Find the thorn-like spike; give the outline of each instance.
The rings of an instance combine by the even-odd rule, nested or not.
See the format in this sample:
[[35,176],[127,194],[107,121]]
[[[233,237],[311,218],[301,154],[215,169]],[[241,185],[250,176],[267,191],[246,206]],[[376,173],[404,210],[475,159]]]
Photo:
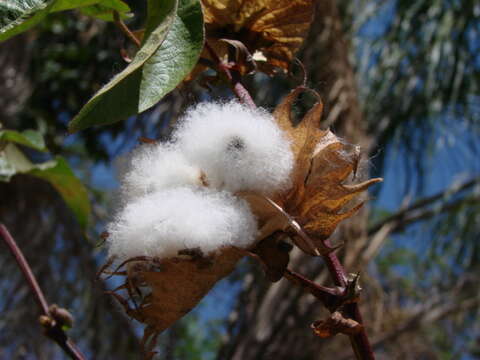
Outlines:
[[155,261],[155,259],[154,257],[144,256],[140,256],[136,257],[130,258],[121,263],[113,272],[113,273],[108,276],[105,280],[107,280],[109,279],[122,268],[122,267],[131,262],[138,261]]
[[101,266],[101,267],[98,271],[95,276],[95,281],[98,281],[103,273],[104,273],[106,269],[112,265],[115,260],[115,257],[110,257],[105,264]]
[[128,285],[129,284],[125,283],[117,287],[110,291],[115,292],[125,289],[127,289]]
[[127,299],[126,301],[123,297],[116,293],[112,291],[104,291],[105,294],[113,296],[116,300],[124,309],[125,313],[131,316],[131,312],[132,310],[129,305]]
[[374,178],[357,184],[351,185],[342,185],[342,187],[346,190],[351,193],[355,193],[360,192],[366,190],[372,185],[383,181],[383,178]]

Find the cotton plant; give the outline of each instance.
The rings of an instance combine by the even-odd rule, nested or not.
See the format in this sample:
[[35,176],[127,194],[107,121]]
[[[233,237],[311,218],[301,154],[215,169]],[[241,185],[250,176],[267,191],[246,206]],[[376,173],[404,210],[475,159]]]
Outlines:
[[210,186],[232,192],[245,191],[255,191],[265,194],[271,193],[288,187],[290,180],[290,174],[293,168],[293,156],[288,139],[275,122],[273,116],[263,109],[251,109],[235,101],[222,104],[214,103],[202,103],[187,111],[175,134],[175,138],[181,151],[189,161],[201,167]]
[[[246,191],[267,195],[288,188],[294,163],[289,139],[279,127],[271,114],[262,109],[253,110],[235,101],[203,103],[188,110],[179,122],[169,143],[142,144],[130,154],[127,165],[121,176],[119,196],[121,207],[107,227],[110,259],[128,267],[128,284],[132,284],[132,279],[142,280],[134,285],[150,289],[150,299],[132,314],[137,319],[148,324],[145,335],[158,333],[168,327],[201,299],[217,281],[232,271],[236,263],[245,255],[244,251],[253,247],[258,236],[258,221],[249,204],[240,194]],[[145,271],[158,264],[162,271]]]
[[158,143],[156,144],[145,144],[137,148],[123,160],[127,162],[123,167],[121,177],[122,181],[120,199],[123,203],[127,203],[133,200],[158,191],[181,186],[197,186],[202,184],[202,174],[199,168],[189,163],[183,154],[175,147],[171,144],[167,143]]
[[174,188],[168,188],[134,199],[127,203],[107,229],[109,236],[108,241],[111,255],[124,260],[140,256],[151,256],[160,259],[178,256],[182,250],[191,249],[197,249],[204,254],[210,254],[222,248],[229,246],[247,247],[254,241],[257,228],[255,219],[246,202],[225,191],[197,188],[180,185]]
[[111,258],[126,259],[137,256],[154,256],[163,258],[177,255],[179,250],[197,247],[202,253],[209,254],[227,245],[245,248],[252,243],[256,236],[256,222],[247,202],[235,195],[240,191],[252,191],[267,195],[288,186],[293,165],[293,156],[288,139],[275,122],[272,115],[261,109],[252,110],[237,102],[233,101],[225,103],[212,102],[198,105],[187,111],[173,135],[173,141],[168,143],[145,144],[134,150],[129,158],[127,167],[121,177],[120,202],[124,206],[108,227],[110,252]]
[[[260,71],[272,75],[290,68],[295,53],[307,33],[313,18],[314,1],[254,1],[247,7],[239,7],[237,2],[203,0],[202,8],[205,36],[197,48],[202,61],[194,62],[178,80],[186,83],[194,81],[209,67],[216,76],[203,78],[210,87],[218,82],[230,85],[238,101],[200,103],[188,109],[178,121],[170,141],[142,145],[129,156],[128,166],[122,175],[117,212],[107,229],[110,260],[101,271],[123,277],[126,282],[111,293],[132,317],[146,325],[142,342],[146,358],[153,357],[156,336],[191,310],[219,280],[228,275],[242,257],[248,256],[259,261],[269,280],[278,281],[283,278],[308,290],[332,312],[332,318],[311,325],[316,335],[323,337],[342,332],[348,335],[357,353],[371,354],[358,307],[358,277],[350,279],[334,252],[342,244],[332,245],[329,239],[339,223],[353,215],[362,205],[356,197],[380,178],[353,185],[359,158],[359,148],[336,137],[331,131],[321,128],[322,102],[316,103],[300,121],[291,121],[292,106],[302,92],[312,90],[299,86],[283,99],[272,113],[257,106],[242,83],[243,75]],[[144,57],[134,59],[126,70],[126,77],[132,71],[130,86],[137,81],[139,98],[125,96],[122,86],[119,91],[127,113],[137,108],[143,111],[155,104],[161,97],[152,100],[151,96],[162,93],[161,87],[171,85],[162,68],[175,69],[182,65],[177,53],[169,57],[146,62],[140,77],[134,76]],[[322,257],[336,287],[332,289],[320,286],[289,269],[289,251],[294,245],[310,256]],[[102,104],[113,104],[109,91],[123,77],[115,77],[82,110],[69,126],[75,131],[89,125],[97,113],[105,124],[116,120],[116,108],[105,112]],[[177,8],[188,18],[193,8],[180,1]],[[152,47],[148,40],[138,41],[145,55]],[[142,82],[147,74],[158,74],[157,82]],[[187,36],[203,33],[191,28]],[[117,265],[110,270],[106,270],[113,261]],[[186,20],[183,25],[194,24]]]
[[[250,255],[261,262],[270,280],[276,281],[285,276],[289,257],[284,241],[286,236],[302,250],[313,256],[327,256],[336,249],[326,241],[340,221],[351,216],[362,204],[343,210],[351,200],[379,179],[374,179],[355,185],[343,184],[357,168],[359,149],[341,140],[328,130],[319,130],[322,103],[317,103],[295,127],[290,118],[292,104],[304,89],[299,88],[286,97],[272,114],[263,109],[249,107],[236,101],[201,103],[187,110],[174,130],[171,142],[140,145],[129,157],[128,165],[121,176],[120,208],[107,228],[110,259],[118,264],[112,275],[125,274],[117,270],[126,266],[126,282],[118,290],[127,289],[127,299],[113,293],[131,316],[147,325],[144,335],[144,342],[147,353],[153,348],[156,336],[193,308],[219,280],[230,273],[241,258]],[[129,305],[138,303],[133,310]]]

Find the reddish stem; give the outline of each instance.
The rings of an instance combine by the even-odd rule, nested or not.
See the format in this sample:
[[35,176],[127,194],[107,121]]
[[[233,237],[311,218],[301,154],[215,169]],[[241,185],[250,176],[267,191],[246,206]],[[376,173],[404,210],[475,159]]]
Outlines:
[[7,229],[3,224],[0,224],[0,232],[10,251],[12,255],[15,259],[31,289],[40,308],[43,314],[48,316],[49,314],[48,304],[41,289],[26,260],[13,238]]
[[[375,357],[366,332],[365,328],[364,326],[360,332],[349,336],[351,344],[357,359],[362,360],[374,360]],[[331,276],[336,286],[345,287],[347,284],[347,278],[346,273],[336,254],[332,252],[327,255],[322,255]],[[343,312],[345,316],[354,320],[363,325],[363,322],[359,307],[357,302],[353,302],[345,305],[343,308]],[[329,245],[327,241],[327,245]]]
[[323,258],[335,285],[337,286],[344,287],[347,285],[347,278],[343,267],[335,253],[332,252],[326,255],[323,255]]
[[210,55],[213,59],[217,65],[217,70],[223,72],[226,76],[230,83],[233,91],[239,100],[243,103],[254,109],[257,107],[248,91],[241,82],[241,77],[239,72],[233,69],[231,69],[229,65],[224,63],[218,56],[212,47],[205,41],[205,46]]
[[[27,282],[43,315],[54,321],[49,310],[49,306],[41,289],[28,263],[20,249],[6,227],[2,224],[0,224],[0,235],[4,240],[12,255],[15,259]],[[57,324],[50,327],[44,326],[45,330],[46,330],[45,335],[51,339],[59,345],[69,357],[75,360],[85,360],[85,358],[76,346],[67,336],[60,324],[56,323]]]
[[[353,335],[349,335],[350,340],[353,349],[357,358],[361,360],[371,360],[375,359],[375,356],[366,332],[365,327],[358,333]],[[357,301],[353,303],[345,304],[343,313],[348,317],[356,321],[361,324],[363,324],[363,321]]]
[[342,294],[341,289],[337,288],[330,288],[319,285],[310,280],[302,275],[295,272],[287,268],[284,273],[284,277],[295,284],[300,286],[310,293],[323,303],[323,305],[331,311],[334,311],[339,303],[339,299]]
[[141,43],[140,41],[135,35],[121,19],[119,14],[118,11],[113,11],[113,14],[114,22],[116,25],[129,40],[130,40],[139,48],[141,47]]

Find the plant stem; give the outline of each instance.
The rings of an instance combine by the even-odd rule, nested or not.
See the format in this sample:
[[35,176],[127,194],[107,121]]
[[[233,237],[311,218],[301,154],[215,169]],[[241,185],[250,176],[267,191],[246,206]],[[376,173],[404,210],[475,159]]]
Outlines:
[[341,290],[337,288],[328,288],[317,284],[305,277],[287,268],[284,273],[284,277],[296,285],[301,286],[305,290],[311,293],[315,297],[322,302],[324,306],[332,312],[334,311],[339,301],[338,301],[341,295]]
[[139,49],[141,45],[141,44],[140,40],[133,33],[128,27],[120,18],[119,13],[116,11],[113,12],[114,21],[116,25],[128,39],[132,41]]
[[226,76],[228,80],[231,85],[233,91],[239,100],[243,103],[254,109],[257,107],[253,100],[250,94],[241,82],[241,77],[239,72],[230,68],[229,65],[224,63],[218,56],[212,47],[205,41],[205,46],[208,51],[210,55],[214,60],[217,66],[217,70],[223,72]]
[[[54,321],[49,310],[49,306],[41,289],[28,263],[20,249],[6,227],[0,223],[0,234],[15,259],[25,278],[33,294],[42,314],[50,320]],[[85,358],[76,346],[68,337],[58,322],[51,327],[43,325],[45,330],[45,335],[57,343],[70,358],[76,360],[85,360]]]
[[[375,357],[364,326],[358,334],[349,335],[350,341],[355,354],[358,360],[373,360]],[[334,253],[330,253],[322,256],[325,262],[331,276],[336,286],[345,287],[347,284],[347,276],[345,271],[336,254]],[[343,308],[343,312],[345,316],[354,320],[363,325],[363,321],[357,301],[352,303],[345,304]]]

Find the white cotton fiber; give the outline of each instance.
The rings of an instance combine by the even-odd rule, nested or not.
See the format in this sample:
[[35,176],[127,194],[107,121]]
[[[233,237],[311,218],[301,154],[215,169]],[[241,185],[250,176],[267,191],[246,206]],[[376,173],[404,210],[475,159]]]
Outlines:
[[221,192],[204,189],[194,189],[190,187],[180,187],[157,192],[131,202],[118,214],[116,218],[107,228],[109,235],[108,239],[110,255],[122,260],[138,256],[156,256],[162,258],[176,256],[179,250],[196,248],[200,248],[205,255],[225,246],[232,245],[245,248],[253,242],[257,231],[255,219],[246,203],[226,192]]
[[126,170],[121,177],[121,197],[124,202],[161,190],[177,186],[181,186],[190,185],[197,186],[201,184],[201,174],[200,169],[189,164],[181,152],[170,144],[144,144],[135,149],[131,155]]
[[201,104],[187,111],[174,136],[181,150],[190,162],[200,167],[205,174],[210,186],[219,189],[223,189],[233,192],[245,190],[250,190],[268,194],[274,191],[282,189],[289,185],[289,178],[294,162],[289,142],[275,122],[272,115],[261,109],[254,110],[233,101],[226,103],[207,103]]

